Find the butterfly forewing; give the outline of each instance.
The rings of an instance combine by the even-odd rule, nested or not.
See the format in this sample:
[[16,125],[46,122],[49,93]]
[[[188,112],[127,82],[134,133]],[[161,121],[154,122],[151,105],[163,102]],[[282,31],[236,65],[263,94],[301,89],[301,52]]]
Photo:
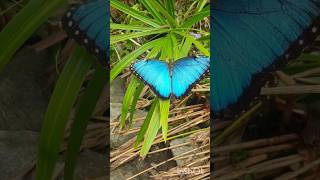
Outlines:
[[184,96],[189,93],[191,89],[200,79],[204,77],[205,73],[209,71],[209,66],[210,62],[209,57],[188,57],[177,60],[172,67],[172,92],[176,98],[180,98]]
[[[255,1],[240,0],[241,7],[236,4],[232,4],[233,0],[218,0],[216,3],[218,8],[213,9],[212,15],[215,34],[211,44],[213,60],[212,64],[211,95],[211,104],[214,112],[219,112],[229,107],[233,111],[242,111],[259,93],[260,89],[267,81],[272,79],[272,75],[268,72],[278,69],[291,59],[295,57],[302,48],[316,36],[316,30],[319,24],[313,22],[320,16],[319,1],[305,0],[288,0],[284,1],[274,0],[263,1],[253,0]],[[250,7],[257,7],[253,14],[249,11]],[[276,11],[268,11],[273,8]]]
[[92,53],[96,55],[103,64],[108,64],[107,58],[109,43],[107,43],[107,39],[109,35],[109,30],[107,26],[108,21],[107,16],[108,18],[108,3],[104,0],[94,0],[80,5],[72,8],[66,14],[62,21],[65,29],[68,33],[68,35],[72,37],[79,43],[84,46]]
[[168,64],[164,61],[156,60],[139,60],[137,61],[131,65],[131,70],[142,80],[161,98],[166,99],[170,98],[171,92],[171,87],[170,72]]

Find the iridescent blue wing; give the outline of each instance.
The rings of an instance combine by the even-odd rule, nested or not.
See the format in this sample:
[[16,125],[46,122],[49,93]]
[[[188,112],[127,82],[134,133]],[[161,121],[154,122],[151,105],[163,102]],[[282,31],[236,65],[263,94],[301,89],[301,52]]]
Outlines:
[[137,77],[145,82],[153,91],[157,96],[163,99],[169,99],[171,94],[171,85],[170,72],[168,64],[164,61],[156,60],[139,60],[137,61],[131,65],[131,70]]
[[270,72],[278,69],[282,67],[291,59],[297,56],[305,45],[311,42],[319,33],[319,19],[316,19],[320,16],[319,1],[307,0],[217,0],[213,6],[211,11],[212,25],[211,54],[213,60],[211,66],[211,107],[216,115],[228,109],[233,113],[238,113],[243,110],[259,95],[260,89],[268,81],[272,79]]
[[197,82],[201,80],[209,70],[210,60],[208,57],[199,56],[201,57],[188,57],[177,60],[173,65],[172,70],[172,92],[175,97],[179,99],[187,95]]
[[107,43],[107,39],[109,36],[109,29],[107,25],[108,21],[108,12],[109,14],[108,8],[109,6],[105,0],[93,0],[75,7],[72,7],[66,14],[62,21],[65,30],[67,31],[68,35],[75,39],[78,43],[84,46],[92,53],[96,55],[103,64],[108,64],[107,59],[107,53],[109,53],[109,43]]

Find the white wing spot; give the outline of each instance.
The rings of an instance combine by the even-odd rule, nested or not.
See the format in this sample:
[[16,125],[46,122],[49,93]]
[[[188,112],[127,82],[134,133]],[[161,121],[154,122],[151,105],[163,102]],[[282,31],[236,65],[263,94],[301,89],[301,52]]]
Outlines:
[[71,12],[69,11],[66,16],[69,18],[71,16]]
[[318,29],[317,27],[313,27],[312,30],[313,33],[315,33],[319,30]]
[[98,48],[96,48],[95,51],[97,54],[100,52]]
[[87,38],[85,40],[84,38],[84,43],[88,44],[87,43],[89,42]]
[[70,22],[69,20],[68,25],[70,28],[73,24],[73,22],[71,21]]
[[304,43],[304,41],[303,40],[299,40],[299,45],[303,45]]
[[75,33],[75,35],[79,35],[80,32],[78,31],[80,30],[76,30]]
[[286,54],[285,57],[287,59],[289,59],[290,55],[288,54]]

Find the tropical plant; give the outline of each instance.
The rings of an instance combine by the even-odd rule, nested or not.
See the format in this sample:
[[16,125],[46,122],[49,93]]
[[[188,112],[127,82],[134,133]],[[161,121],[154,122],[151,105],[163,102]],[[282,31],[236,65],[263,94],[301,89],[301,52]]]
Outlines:
[[[164,1],[156,1],[138,0],[131,7],[129,3],[123,3],[117,0],[110,0],[111,7],[121,12],[128,19],[125,24],[121,23],[116,23],[116,17],[110,24],[111,33],[110,42],[112,48],[111,52],[115,52],[119,60],[114,60],[110,75],[110,83],[131,63],[141,56],[145,56],[146,59],[157,58],[161,60],[174,61],[180,58],[190,55],[202,54],[209,57],[209,27],[204,27],[200,24],[206,21],[208,26],[210,11],[209,1],[205,0],[199,0],[192,2],[190,6],[182,10],[175,8],[179,1],[170,0]],[[162,127],[162,134],[165,141],[167,140],[168,124],[168,119],[170,104],[170,100],[163,100],[158,98],[154,98],[153,102],[144,121],[136,140],[135,147],[141,148],[140,154],[142,157],[147,154],[160,127]],[[122,129],[125,126],[127,119],[131,125],[135,111],[135,108],[140,95],[145,85],[141,81],[133,76],[125,93],[120,120]],[[133,42],[137,48],[126,54],[122,54],[117,48],[122,45],[130,43]],[[139,145],[144,138],[142,147]],[[192,52],[196,49],[197,53]],[[200,38],[195,37],[200,36]]]

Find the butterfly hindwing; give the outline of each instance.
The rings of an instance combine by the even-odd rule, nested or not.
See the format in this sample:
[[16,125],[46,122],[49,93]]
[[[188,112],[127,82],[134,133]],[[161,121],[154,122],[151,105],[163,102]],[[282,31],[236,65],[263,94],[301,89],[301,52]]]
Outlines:
[[220,112],[228,108],[234,111],[241,111],[259,94],[260,88],[273,77],[269,72],[277,69],[281,67],[297,55],[307,43],[314,39],[317,35],[319,25],[316,20],[320,16],[319,0],[314,1],[310,0],[270,0],[266,1],[260,0],[239,0],[241,6],[233,7],[237,4],[232,4],[233,0],[220,0],[216,1],[217,6],[212,11],[212,18],[214,33],[211,45],[212,57],[211,102],[212,109],[216,113]]
[[68,35],[75,39],[78,43],[84,46],[92,53],[96,55],[103,64],[108,64],[107,59],[107,54],[109,51],[109,46],[107,42],[109,34],[109,28],[107,27],[108,19],[107,20],[108,14],[108,5],[105,0],[93,0],[81,5],[73,7],[68,11],[62,21],[65,30],[67,31]]
[[173,66],[172,67],[172,92],[175,97],[179,99],[189,93],[194,84],[201,80],[209,70],[210,61],[208,57],[198,56],[200,57],[188,57],[180,59],[174,62]]
[[155,60],[139,60],[137,61],[131,65],[131,69],[137,77],[145,82],[160,98],[165,99],[169,99],[171,94],[171,87],[170,70],[168,65],[165,61]]

